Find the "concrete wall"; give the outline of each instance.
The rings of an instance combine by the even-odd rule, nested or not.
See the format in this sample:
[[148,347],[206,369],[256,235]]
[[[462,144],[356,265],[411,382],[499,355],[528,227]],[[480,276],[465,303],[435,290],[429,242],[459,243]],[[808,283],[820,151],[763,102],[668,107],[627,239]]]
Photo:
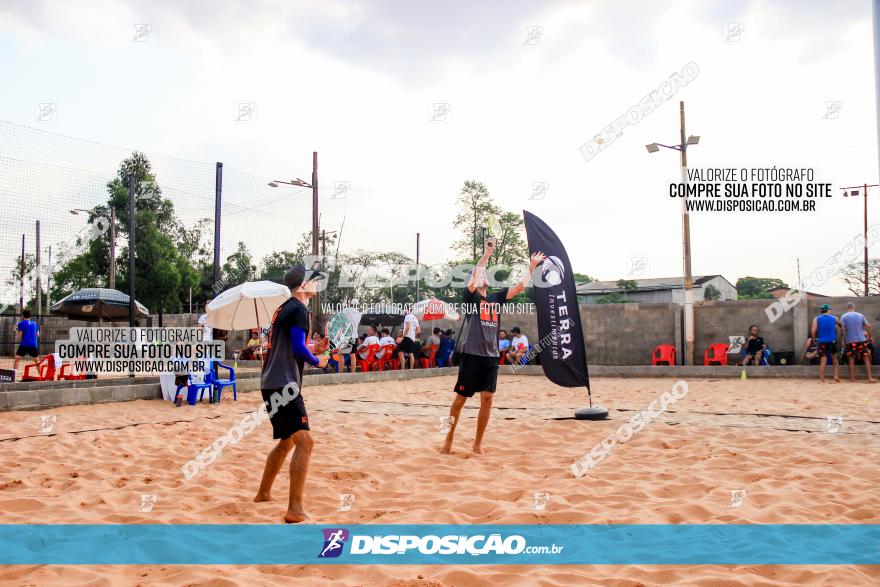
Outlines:
[[582,305],[580,309],[581,318],[586,334],[588,363],[600,365],[642,365],[650,363],[652,350],[659,344],[675,344],[676,336],[676,322],[681,307],[670,303],[642,304],[629,303],[620,304]]
[[[709,344],[727,343],[731,335],[745,335],[751,323],[759,326],[766,341],[773,351],[793,351],[798,361],[811,322],[821,304],[828,303],[837,316],[844,312],[848,301],[855,301],[858,309],[873,323],[880,324],[880,296],[868,298],[842,297],[807,299],[784,312],[778,312],[778,317],[772,323],[765,310],[775,300],[752,300],[700,302],[695,305],[696,356],[698,364],[702,364],[703,353]],[[632,303],[624,304],[581,305],[580,310],[586,333],[588,360],[591,365],[649,365],[653,347],[662,344],[675,344],[681,355],[682,306],[672,303]],[[70,327],[95,325],[52,316],[42,321],[41,352],[53,351],[55,338],[66,337]],[[517,324],[534,344],[538,339],[536,314],[525,305],[521,312],[504,314],[501,319],[502,327],[509,330]],[[3,316],[0,320],[0,355],[9,356],[14,352],[14,318]],[[196,326],[197,314],[164,315],[164,326]],[[461,322],[444,321],[422,321],[422,334],[425,339],[435,325],[444,329],[451,328],[457,333]],[[228,353],[244,345],[248,331],[231,332],[227,347]],[[153,316],[153,325],[158,327],[158,317]],[[123,327],[127,323],[114,323]]]

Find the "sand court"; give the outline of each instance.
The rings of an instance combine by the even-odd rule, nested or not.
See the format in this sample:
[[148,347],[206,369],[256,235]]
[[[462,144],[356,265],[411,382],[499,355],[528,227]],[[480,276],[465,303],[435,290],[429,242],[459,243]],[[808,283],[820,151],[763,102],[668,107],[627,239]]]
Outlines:
[[[462,412],[452,456],[440,456],[441,418],[448,413],[454,377],[304,387],[315,444],[306,491],[306,507],[314,523],[323,525],[421,523],[476,524],[808,524],[880,524],[880,386],[863,383],[832,385],[803,380],[688,379],[688,393],[578,479],[571,474],[570,465],[676,383],[673,379],[595,379],[595,398],[610,410],[610,420],[586,423],[569,419],[575,409],[586,404],[584,390],[558,388],[541,376],[501,375],[482,456],[470,452],[479,400],[471,399]],[[66,407],[36,412],[0,413],[0,520],[4,523],[131,523],[273,524],[281,522],[290,479],[281,473],[273,490],[277,502],[252,503],[266,455],[273,443],[268,422],[224,448],[211,464],[188,479],[180,468],[260,405],[258,393],[241,393],[238,401],[179,408],[160,400]],[[698,584],[702,585],[877,584],[880,568],[869,566],[570,566],[512,567],[386,566],[382,567],[256,566],[179,567],[171,566],[3,567],[0,572],[3,584],[132,584],[152,582],[236,585],[270,584],[282,577],[296,577],[315,585],[439,585]]]

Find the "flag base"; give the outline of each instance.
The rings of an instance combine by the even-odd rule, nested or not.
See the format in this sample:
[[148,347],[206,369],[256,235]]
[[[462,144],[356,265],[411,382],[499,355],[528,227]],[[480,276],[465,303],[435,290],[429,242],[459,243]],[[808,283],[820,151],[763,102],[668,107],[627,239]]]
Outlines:
[[608,410],[600,406],[593,406],[591,407],[584,407],[575,411],[575,419],[580,420],[605,420],[608,416]]

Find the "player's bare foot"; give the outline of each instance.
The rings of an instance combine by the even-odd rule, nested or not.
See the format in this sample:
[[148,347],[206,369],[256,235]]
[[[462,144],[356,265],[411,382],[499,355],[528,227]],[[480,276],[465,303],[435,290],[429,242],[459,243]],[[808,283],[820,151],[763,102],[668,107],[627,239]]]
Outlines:
[[838,377],[837,379],[835,379],[833,383],[841,383],[841,381]]
[[473,445],[473,452],[476,454],[484,454],[484,452],[480,445]]
[[868,379],[869,384],[870,383],[874,383],[877,382],[877,379],[875,378],[872,378]]
[[439,450],[440,454],[448,455],[452,454],[451,445],[451,443],[447,443]]
[[310,518],[304,511],[300,509],[301,510],[288,510],[284,518],[285,523],[300,523]]
[[260,502],[275,501],[270,494],[266,494],[258,493],[255,497],[253,501],[256,502]]

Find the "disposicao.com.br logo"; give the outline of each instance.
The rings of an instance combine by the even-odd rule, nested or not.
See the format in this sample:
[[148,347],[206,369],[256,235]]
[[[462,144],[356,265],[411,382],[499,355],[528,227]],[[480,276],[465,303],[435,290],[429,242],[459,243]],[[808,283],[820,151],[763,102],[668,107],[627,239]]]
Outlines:
[[515,534],[504,536],[500,533],[466,535],[462,534],[435,535],[431,534],[423,536],[408,534],[367,535],[351,534],[344,528],[323,528],[324,543],[317,558],[330,558],[339,557],[343,552],[346,542],[350,540],[349,555],[469,555],[474,556],[489,555],[560,554],[565,546],[554,545],[529,546],[523,535]]

